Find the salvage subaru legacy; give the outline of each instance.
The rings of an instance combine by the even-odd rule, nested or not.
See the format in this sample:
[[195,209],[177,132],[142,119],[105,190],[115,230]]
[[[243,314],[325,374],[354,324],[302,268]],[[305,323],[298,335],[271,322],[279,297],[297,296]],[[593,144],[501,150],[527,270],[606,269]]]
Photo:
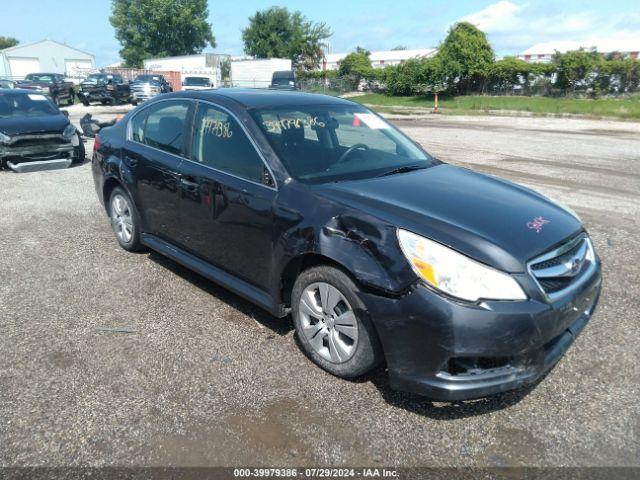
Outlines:
[[92,168],[97,192],[122,248],[132,251],[148,247],[241,295],[279,318],[291,314],[301,346],[310,359],[327,371],[342,378],[358,377],[386,361],[392,387],[444,400],[480,397],[535,382],[557,362],[592,316],[601,290],[601,267],[590,238],[576,214],[525,187],[438,161],[381,117],[362,106],[343,99],[295,92],[224,89],[215,91],[181,92],[162,96],[129,113],[123,120],[100,132],[95,144]]

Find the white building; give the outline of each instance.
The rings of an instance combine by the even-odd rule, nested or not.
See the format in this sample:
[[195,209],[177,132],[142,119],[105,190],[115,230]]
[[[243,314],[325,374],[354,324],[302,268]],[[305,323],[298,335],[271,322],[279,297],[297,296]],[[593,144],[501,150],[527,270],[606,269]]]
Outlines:
[[0,51],[0,77],[8,77],[16,79],[21,79],[29,73],[55,73],[64,74],[69,77],[81,78],[96,68],[94,55],[52,40],[44,40],[28,44],[21,44]]
[[[373,68],[383,68],[390,65],[397,65],[412,59],[428,58],[434,56],[437,52],[437,48],[429,48],[425,49],[400,50],[380,51],[372,51],[369,56]],[[335,70],[339,68],[340,62],[350,53],[335,53],[331,54],[326,54],[320,65],[320,70]]]
[[550,62],[556,52],[564,53],[582,48],[588,50],[595,48],[599,53],[604,54],[618,53],[622,55],[627,55],[632,58],[639,59],[640,45],[640,41],[635,41],[624,42],[606,39],[595,42],[582,42],[568,41],[546,42],[539,43],[520,53],[517,57],[528,62]]
[[241,59],[232,59],[231,64],[231,77],[232,85],[236,87],[261,88],[267,88],[271,83],[273,72],[292,70],[292,61],[289,59],[271,58],[265,59],[254,59],[241,57]]

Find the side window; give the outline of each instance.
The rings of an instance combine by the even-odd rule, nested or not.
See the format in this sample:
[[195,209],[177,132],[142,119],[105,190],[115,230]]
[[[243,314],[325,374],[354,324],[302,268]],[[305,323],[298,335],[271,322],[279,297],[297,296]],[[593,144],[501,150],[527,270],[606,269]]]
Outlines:
[[183,151],[184,141],[186,133],[186,123],[190,102],[184,101],[171,101],[167,102],[160,102],[153,106],[149,107],[142,143],[169,153],[180,155]]
[[215,107],[200,103],[194,124],[192,155],[194,161],[254,182],[263,183],[264,164],[261,158],[241,127],[229,114]]
[[144,135],[144,130],[148,114],[148,108],[139,112],[135,115],[131,121],[130,125],[131,133],[131,140],[136,142],[143,143]]

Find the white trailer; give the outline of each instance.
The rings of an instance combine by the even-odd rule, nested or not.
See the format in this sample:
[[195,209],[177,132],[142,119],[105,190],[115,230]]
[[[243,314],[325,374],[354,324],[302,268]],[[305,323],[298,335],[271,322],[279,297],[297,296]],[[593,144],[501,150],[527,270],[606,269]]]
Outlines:
[[290,59],[271,58],[267,59],[232,59],[231,64],[231,77],[232,85],[238,87],[261,88],[268,88],[271,83],[273,72],[277,71],[292,70],[292,63]]
[[222,61],[230,57],[227,55],[208,53],[203,54],[169,57],[155,58],[144,60],[144,69],[158,71],[173,71],[180,72],[183,80],[189,76],[205,76],[211,79],[215,89],[221,85],[221,76],[220,65]]

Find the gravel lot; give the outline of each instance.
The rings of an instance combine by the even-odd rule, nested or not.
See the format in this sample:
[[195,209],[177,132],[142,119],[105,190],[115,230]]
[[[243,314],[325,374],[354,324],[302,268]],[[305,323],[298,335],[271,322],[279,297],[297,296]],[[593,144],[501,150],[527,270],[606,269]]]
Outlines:
[[[94,192],[89,163],[62,171],[17,174],[0,171],[0,466],[46,465],[166,465],[189,466],[222,465],[453,465],[516,466],[520,465],[603,466],[640,464],[638,313],[640,309],[639,265],[640,163],[640,124],[597,121],[527,118],[431,116],[395,122],[440,159],[526,184],[573,207],[587,224],[605,267],[604,293],[595,317],[556,368],[535,388],[471,402],[448,404],[390,391],[384,370],[359,381],[338,380],[311,364],[297,348],[290,320],[279,320],[157,254],[129,254],[118,246]],[[91,107],[98,118],[112,118],[114,109]],[[76,106],[69,109],[75,122],[86,109]]]

